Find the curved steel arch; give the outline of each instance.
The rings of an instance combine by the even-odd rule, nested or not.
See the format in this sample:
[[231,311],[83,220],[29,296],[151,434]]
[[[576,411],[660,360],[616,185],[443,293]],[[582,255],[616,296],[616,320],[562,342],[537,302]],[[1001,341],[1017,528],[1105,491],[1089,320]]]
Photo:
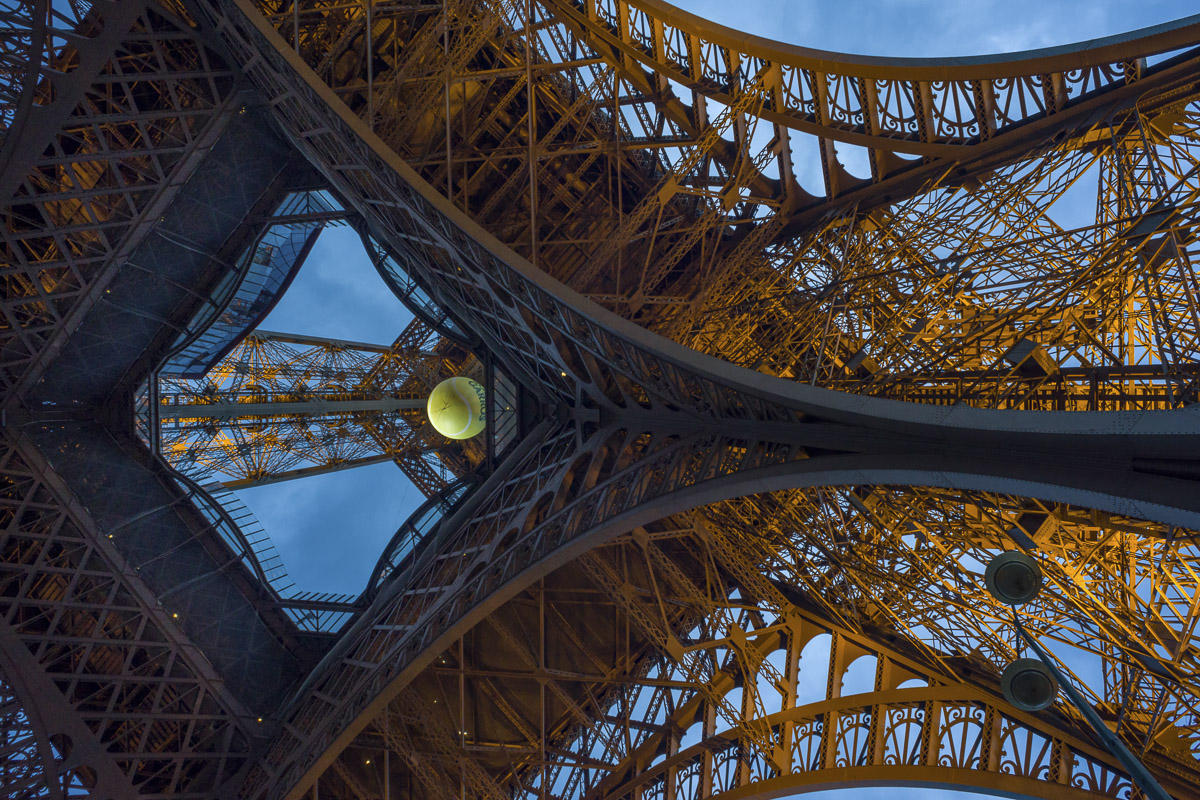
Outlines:
[[[633,431],[608,453],[604,447],[609,429],[571,449],[577,433],[569,428],[553,433],[482,487],[463,510],[446,520],[418,560],[386,587],[297,693],[297,703],[284,712],[290,729],[277,735],[275,746],[293,767],[281,774],[280,789],[295,785],[287,796],[296,796],[347,743],[439,653],[492,611],[540,578],[596,546],[639,525],[709,502],[768,490],[831,484],[939,484],[937,472],[890,468],[879,455],[815,457],[766,466],[743,463],[725,455],[710,459],[732,471],[722,477],[706,473],[689,476],[689,467],[711,453],[732,453],[741,447],[741,441],[694,441],[642,455],[633,468],[621,471],[592,486],[585,479],[596,461],[626,456],[638,433]],[[978,468],[993,483],[998,471],[992,453],[959,458],[993,463]],[[849,464],[823,473],[816,464],[826,459]],[[779,452],[755,448],[757,460],[770,462]],[[953,488],[980,484],[965,473]],[[1067,470],[1051,467],[1045,477]],[[1024,469],[1026,465],[1014,461],[1012,469]]]
[[[927,471],[988,476],[977,487],[1029,493],[1019,475],[1035,470],[1053,498],[1126,511],[1175,524],[1196,522],[1184,479],[1168,477],[1170,460],[1185,461],[1197,436],[1196,414],[1186,411],[1127,414],[1057,414],[932,407],[840,394],[736,368],[662,340],[592,305],[520,260],[444,200],[383,146],[284,45],[247,2],[209,5],[214,21],[302,149],[372,224],[375,234],[408,251],[442,301],[478,323],[485,341],[512,370],[579,423],[544,431],[477,502],[442,526],[438,551],[389,588],[306,685],[311,691],[284,713],[289,722],[246,789],[247,796],[298,796],[320,764],[345,743],[435,649],[529,579],[646,514],[657,517],[702,501],[683,490],[720,475],[736,475],[713,498],[788,486],[794,475],[768,486],[759,477],[803,464],[807,448],[857,453],[878,465],[880,452],[908,451],[889,464],[901,472],[872,474],[868,462],[849,460],[855,480],[940,483]],[[608,474],[601,490],[565,479],[573,466],[564,459],[583,456],[588,427],[610,432],[606,422],[629,426],[631,435],[674,428],[676,437],[654,453],[652,440],[622,444],[608,455],[637,467]],[[1002,445],[1014,448],[1005,466],[985,450]],[[1146,459],[1162,474],[1137,473],[1135,459]],[[1076,452],[1074,462],[1050,455],[1064,446]],[[1081,466],[1092,459],[1102,466],[1087,476]],[[1073,491],[1095,494],[1055,494],[1075,480]],[[966,446],[983,455],[963,455]]]
[[[786,205],[792,205],[788,229],[816,222],[829,206],[793,190],[787,131],[793,130],[818,137],[826,198],[870,209],[897,199],[929,180],[963,181],[998,166],[997,157],[1020,140],[1032,144],[1085,127],[1144,96],[1153,83],[1186,81],[1187,72],[1169,64],[1146,68],[1144,57],[1200,43],[1200,18],[1192,17],[1116,36],[1033,51],[988,56],[933,59],[870,57],[828,52],[772,41],[713,24],[658,0],[545,0],[544,5],[603,57],[616,72],[650,98],[674,124],[698,137],[706,112],[698,98],[690,105],[666,84],[666,79],[732,109],[746,95],[761,94],[762,102],[742,115],[773,123]],[[870,175],[852,176],[839,160],[834,141],[864,147],[870,151]],[[713,156],[733,165],[733,153],[718,145]],[[896,156],[924,156],[916,161]]]
[[[660,24],[674,26],[689,34],[725,47],[738,48],[747,55],[796,67],[862,77],[939,80],[994,78],[1060,72],[1131,60],[1194,44],[1200,36],[1200,14],[1101,38],[1027,50],[967,56],[931,57],[870,56],[822,50],[758,36],[725,26],[690,13],[666,0],[606,0],[610,3],[623,2],[641,11]],[[576,4],[590,8],[601,5],[605,0],[577,0]]]
[[[1063,293],[1063,279],[1104,282],[1138,259],[1166,260],[1159,270],[1191,272],[1163,253],[1162,240],[1183,235],[1196,201],[1189,181],[1174,187],[1170,150],[1188,150],[1195,125],[1194,53],[1166,71],[1149,72],[1129,85],[1113,84],[1092,99],[969,147],[970,158],[926,160],[866,191],[847,184],[820,203],[790,183],[788,128],[777,124],[769,146],[753,99],[737,113],[705,113],[702,93],[687,108],[668,82],[626,57],[598,46],[556,6],[534,3],[529,12],[547,35],[533,40],[532,106],[522,99],[524,3],[449,3],[450,37],[446,52],[429,44],[443,12],[427,5],[411,24],[377,7],[376,66],[372,74],[361,37],[365,5],[341,5],[337,25],[314,7],[295,28],[288,12],[272,13],[271,22],[399,155],[488,229],[562,282],[661,333],[744,364],[791,376],[811,371],[814,381],[876,394],[898,370],[934,381],[958,378],[978,403],[978,371],[1020,399],[1032,383],[1028,374],[995,376],[1018,330],[1067,362],[1072,346],[1086,348],[1087,360],[1107,366],[1124,357],[1097,350],[1070,317],[1079,305],[1144,325],[1133,305]],[[1113,184],[1101,194],[1096,226],[1053,235],[1058,206],[1039,180],[1071,184],[1089,162],[1114,182],[1113,173],[1167,169],[1163,186]],[[421,78],[410,92],[402,87],[432,59],[458,83],[482,86],[480,99],[447,127],[444,155],[441,125],[418,122],[442,112],[437,80]],[[1117,190],[1134,191],[1133,206],[1177,206],[1173,220],[1157,220],[1154,240],[1144,245],[1129,239],[1129,202],[1117,202]],[[1083,369],[1062,369],[1037,396],[1049,408],[1064,394],[1088,398]],[[959,293],[996,307],[991,325],[956,314]],[[1007,224],[1024,230],[1031,219],[1048,240],[1013,235],[998,248],[986,232]],[[526,165],[513,141],[521,132],[496,122],[533,114]],[[1149,300],[1177,315],[1187,300],[1160,283]],[[401,90],[403,107],[370,110],[368,85],[377,99]],[[941,384],[916,393],[927,402],[945,402],[955,387]],[[1121,349],[1111,323],[1098,331],[1106,346]],[[1056,289],[1040,303],[1036,286],[1049,277]],[[613,128],[613,109],[624,106],[628,128]],[[904,293],[896,315],[870,313],[890,307],[897,290]],[[947,250],[983,253],[982,258],[939,258]],[[532,174],[530,194],[537,209],[523,201],[520,183]],[[1145,384],[1186,383],[1190,377],[1174,374]],[[773,159],[779,160],[779,181],[763,179]],[[416,145],[395,131],[420,128]],[[832,181],[840,168],[821,150]],[[540,245],[517,231],[539,228]],[[1021,245],[1036,247],[1038,258],[1027,262]],[[786,332],[787,318],[803,320],[795,333]],[[326,54],[334,31],[339,55]],[[340,63],[336,78],[327,72],[332,58]],[[1117,384],[1104,377],[1101,398]],[[621,176],[615,193],[605,173]],[[453,87],[446,94],[453,107],[460,95]],[[943,365],[933,351],[955,359]]]
[[[601,799],[767,796],[819,788],[826,782],[910,782],[1048,798],[1067,796],[1072,785],[1084,796],[1119,796],[1130,784],[1109,756],[1093,747],[1087,733],[1065,713],[1022,714],[1000,702],[994,677],[965,681],[960,672],[980,665],[975,659],[952,659],[949,666],[875,631],[851,630],[830,611],[779,603],[734,578],[732,586],[719,567],[699,573],[672,533],[637,529],[620,544],[584,558],[613,579],[580,583],[577,564],[547,583],[560,601],[602,588],[600,618],[608,617],[608,601],[643,634],[645,625],[671,627],[658,611],[663,604],[678,611],[675,646],[650,634],[659,653],[606,677],[591,677],[606,694],[598,704],[594,693],[578,694],[587,712],[555,689],[561,711],[546,746],[552,764],[491,765],[500,773],[494,781],[475,773],[467,790],[484,797],[505,797],[505,788],[539,779],[559,796]],[[569,661],[541,662],[539,648],[557,652],[564,639],[579,640],[572,626],[596,621],[566,613],[545,645],[519,609],[534,619],[553,608],[544,588],[534,589],[491,615],[463,648],[446,648],[438,665],[389,706],[400,718],[394,754],[408,759],[402,773],[415,773],[434,795],[457,783],[453,764],[485,755],[489,744],[505,740],[489,716],[526,720],[526,732],[515,739],[537,747],[537,683],[549,674],[569,682],[582,677]],[[469,750],[446,730],[438,737],[428,729],[454,725],[454,709],[440,715],[428,697],[454,700],[454,690],[438,680],[455,682],[458,669],[479,685],[468,693]],[[1151,754],[1175,797],[1196,796],[1185,763]],[[372,732],[338,763],[341,770],[353,769],[385,728],[377,718]],[[440,781],[412,766],[414,746],[418,755],[437,750],[443,772]],[[502,676],[516,684],[499,693],[485,684]],[[713,541],[714,554],[729,552],[725,544]],[[568,724],[586,713],[589,720],[577,728]],[[688,525],[677,517],[667,528]],[[708,657],[708,669],[692,657]],[[812,646],[824,637],[826,650]]]
[[[722,569],[688,577],[639,528],[626,546],[646,553],[650,574],[633,575],[637,557],[592,553],[584,559],[595,582],[658,646],[664,661],[631,681],[642,685],[622,705],[642,730],[652,731],[631,751],[624,751],[597,784],[594,770],[586,796],[606,800],[633,798],[766,797],[851,783],[930,785],[1046,797],[1070,796],[1065,787],[1102,796],[1120,795],[1131,783],[1112,755],[1094,746],[1085,728],[1067,712],[1020,713],[1000,699],[996,678],[978,674],[975,658],[929,661],[930,654],[879,631],[852,630],[828,607],[816,613],[800,593],[793,601],[734,566],[736,546],[702,525],[705,550],[735,573],[732,594],[711,591]],[[693,611],[703,608],[704,618],[687,636],[684,649],[664,627],[655,607],[664,602]],[[564,745],[574,765],[553,776],[556,785],[578,786],[587,758],[603,740],[583,735]],[[1184,758],[1174,761],[1155,753],[1153,763],[1175,796],[1192,796],[1197,787]],[[686,685],[699,677],[701,686],[656,711],[642,703],[642,692],[654,687]],[[874,665],[848,685],[849,674],[864,656]],[[824,636],[825,650],[812,644]]]
[[1200,39],[1200,15],[1102,39],[1030,51],[995,55],[932,59],[857,56],[795,46],[736,31],[702,19],[658,0],[545,0],[549,6],[586,27],[592,41],[602,44],[649,69],[727,105],[761,79],[770,97],[760,114],[768,120],[828,138],[880,149],[914,154],[964,157],[963,149],[1038,117],[1057,114],[1073,103],[1141,76],[1139,64],[1146,56],[1195,45]]
[[875,785],[974,790],[995,795],[1039,797],[1047,799],[1112,797],[1132,785],[1112,758],[1083,739],[1036,720],[979,691],[959,686],[937,686],[868,692],[829,699],[775,713],[761,721],[789,740],[781,770],[755,762],[750,746],[741,740],[741,731],[725,731],[670,756],[654,766],[626,775],[628,779],[599,793],[605,800],[661,799],[670,785],[677,800],[698,800],[703,797],[768,798],[828,789]]

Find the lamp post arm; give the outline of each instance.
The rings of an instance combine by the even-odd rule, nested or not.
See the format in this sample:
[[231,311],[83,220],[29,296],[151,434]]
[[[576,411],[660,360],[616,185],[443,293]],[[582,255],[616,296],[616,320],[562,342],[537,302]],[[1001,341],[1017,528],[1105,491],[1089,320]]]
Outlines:
[[1038,641],[1028,633],[1014,613],[1014,622],[1019,635],[1030,647],[1051,672],[1071,702],[1091,726],[1103,746],[1118,759],[1128,772],[1132,780],[1149,800],[1172,800],[1170,796],[1159,784],[1140,759],[1131,753],[1119,737],[1105,725],[1093,707],[1086,700],[1068,677],[1061,672]]

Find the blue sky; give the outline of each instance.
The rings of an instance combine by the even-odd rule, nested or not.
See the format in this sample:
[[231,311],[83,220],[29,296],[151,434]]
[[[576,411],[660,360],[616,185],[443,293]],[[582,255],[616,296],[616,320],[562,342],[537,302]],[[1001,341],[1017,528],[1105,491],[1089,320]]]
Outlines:
[[[811,47],[860,54],[915,57],[987,54],[1073,43],[1177,19],[1200,10],[1183,0],[1076,0],[700,0],[676,0],[682,9],[749,32]],[[242,496],[275,541],[298,589],[355,593],[360,591],[385,542],[422,498],[393,465],[384,464],[243,491]],[[351,231],[344,228],[325,231],[286,297],[263,325],[267,329],[390,344],[410,318],[378,277]],[[922,789],[872,788],[819,793],[866,800],[909,800],[962,797],[966,794]]]
[[740,30],[794,44],[846,53],[903,57],[951,56],[993,54],[1079,42],[1169,21],[1200,12],[1196,4],[1177,0],[1141,0],[1135,3],[1104,0],[740,0],[674,0],[684,10]]

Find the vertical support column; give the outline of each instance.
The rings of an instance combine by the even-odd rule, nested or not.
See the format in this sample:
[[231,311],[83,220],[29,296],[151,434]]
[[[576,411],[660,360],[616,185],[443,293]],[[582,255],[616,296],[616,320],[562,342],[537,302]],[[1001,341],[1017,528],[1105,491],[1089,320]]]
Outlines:
[[[871,135],[877,135],[881,129],[878,92],[875,79],[863,77],[857,80],[860,104],[862,108],[865,131]],[[879,181],[886,177],[890,166],[889,156],[892,154],[887,150],[872,148],[868,151],[872,180]]]
[[[796,616],[789,623],[785,646],[787,662],[784,674],[786,685],[782,705],[782,711],[796,707],[799,670],[799,663],[801,652],[802,632],[804,623]],[[793,768],[793,742],[795,721],[787,721],[780,726],[780,754],[779,763],[781,768],[790,772]]]
[[528,165],[530,189],[530,233],[531,261],[535,267],[540,267],[538,248],[537,222],[538,216],[537,163],[536,143],[537,139],[535,86],[532,75],[532,53],[536,36],[533,29],[533,0],[526,0],[526,14],[525,74],[527,98]]
[[935,137],[934,104],[931,84],[927,81],[920,81],[915,84],[914,98],[916,109],[918,128],[922,141],[930,141]]
[[[620,104],[620,70],[613,69],[613,111],[615,138],[614,148],[616,167],[616,201],[617,217],[614,230],[618,230],[622,227],[625,214],[623,205],[624,193],[621,189],[624,185],[623,170],[623,156],[621,148],[622,116]],[[613,285],[615,294],[620,295],[622,290],[622,276],[623,260],[625,252],[625,242],[619,242],[617,248],[616,271]]]
[[[465,746],[464,736],[462,732],[467,730],[465,720],[465,636],[459,639],[458,665],[459,671],[458,679],[459,711],[458,729],[460,733],[460,744]],[[465,765],[462,771],[464,777],[460,782],[460,800],[465,800]],[[465,764],[465,753],[464,755],[464,766]]]
[[[714,782],[713,777],[713,771],[715,767],[713,752],[707,748],[703,751],[701,773],[700,798],[710,797],[713,793]],[[712,703],[704,703],[702,710],[703,717],[702,738],[707,739],[715,733],[716,711]]]
[[[823,716],[821,748],[821,768],[833,768],[836,762],[838,727],[838,712],[830,709]],[[833,699],[840,696],[842,651],[844,647],[843,637],[836,631],[832,631],[831,638],[827,677],[826,699]]]
[[[868,741],[868,748],[865,765],[870,766],[883,764],[886,736],[887,705],[879,703],[873,703],[871,709],[870,731]],[[877,693],[882,691],[889,660],[884,654],[878,654],[876,661],[876,669],[873,684],[873,691]]]
[[1052,741],[1049,774],[1049,780],[1062,785],[1069,785],[1071,775],[1073,758],[1069,748],[1060,740],[1056,739]]
[[366,27],[365,42],[366,53],[365,54],[367,70],[367,118],[368,126],[373,130],[374,124],[373,79],[373,6],[374,0],[364,0],[365,6]]
[[926,766],[937,767],[940,751],[940,737],[941,703],[932,700],[925,703],[925,723],[922,738],[922,744],[921,763]]
[[[664,800],[675,800],[678,796],[677,790],[678,766],[674,766],[667,770],[664,783]],[[680,741],[679,733],[673,726],[666,735],[666,757],[669,758],[678,752]]]
[[546,648],[545,583],[544,578],[538,582],[538,610],[539,654],[538,659],[539,681],[539,704],[540,732],[539,741],[541,770],[540,791],[541,800],[546,800],[548,795],[547,786],[546,737],[546,686],[545,682],[546,666],[545,652]]
[[[841,192],[840,167],[837,157],[834,140],[823,137],[818,138],[820,156],[825,184],[826,197],[830,199],[836,198]],[[818,125],[826,125],[830,117],[828,83],[825,73],[817,72],[815,76],[815,90],[816,98],[815,107]]]
[[993,773],[999,772],[1001,748],[1001,724],[1000,715],[992,705],[986,707],[981,736],[981,744],[980,765],[983,770]]
[[841,676],[845,668],[844,659],[845,639],[836,631],[832,631],[831,636],[829,662],[829,670],[827,676],[827,684],[826,699],[835,699],[841,696]]
[[[751,783],[750,760],[753,755],[754,749],[752,745],[748,745],[743,739],[739,739],[737,746],[738,759],[736,773],[736,786],[741,787],[747,786]],[[753,700],[755,688],[747,683],[754,680],[754,673],[746,670],[743,662],[743,682],[740,700],[740,716],[742,720],[752,719],[755,713],[755,706]]]
[[994,88],[990,79],[979,79],[972,82],[973,95],[976,105],[976,119],[980,129],[979,135],[981,140],[988,140],[995,134],[997,127],[996,105]]
[[[451,172],[452,156],[452,139],[450,95],[451,87],[451,71],[449,37],[450,20],[449,15],[449,4],[451,0],[443,0],[443,15],[442,22],[443,44],[445,64],[444,71],[445,95],[444,101],[445,129],[446,179],[446,196],[453,203],[452,176]],[[460,111],[465,114],[465,101],[464,108]]]

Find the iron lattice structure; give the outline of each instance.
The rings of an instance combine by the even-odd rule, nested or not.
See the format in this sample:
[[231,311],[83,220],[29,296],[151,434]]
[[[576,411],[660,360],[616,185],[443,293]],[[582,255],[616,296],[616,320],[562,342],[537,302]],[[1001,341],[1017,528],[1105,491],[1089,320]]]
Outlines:
[[273,333],[254,332],[198,379],[162,373],[157,391],[158,448],[175,467],[217,473],[233,489],[391,460],[428,497],[447,487],[454,477],[468,473],[484,458],[478,442],[450,449],[426,421],[425,398],[442,377],[471,371],[468,354],[415,320],[390,347]]
[[[725,30],[655,0],[446,0],[442,2],[127,0],[120,3],[11,2],[0,7],[0,196],[6,197],[0,377],[4,390],[0,555],[0,779],[12,797],[442,797],[698,800],[874,783],[950,786],[1051,798],[1132,797],[1131,780],[1068,704],[1029,714],[1004,703],[997,675],[1021,650],[1010,613],[983,590],[983,567],[998,552],[1019,548],[1039,560],[1048,585],[1022,615],[1103,718],[1175,798],[1197,797],[1200,747],[1197,356],[1196,193],[1200,187],[1200,19],[1095,42],[1005,57],[933,61],[859,58],[790,47]],[[281,479],[383,458],[395,460],[432,499],[395,535],[358,600],[280,599],[225,514],[172,467],[202,464],[234,483]],[[251,326],[286,279],[249,291],[265,223],[291,228],[296,243],[335,216],[358,229],[380,274],[419,318],[390,348],[257,332],[220,359],[196,320]],[[504,434],[465,452],[432,442],[407,407],[440,375],[474,369],[512,415]],[[351,617],[337,632],[298,626],[295,609]],[[203,378],[171,371],[178,353],[218,361]]]

